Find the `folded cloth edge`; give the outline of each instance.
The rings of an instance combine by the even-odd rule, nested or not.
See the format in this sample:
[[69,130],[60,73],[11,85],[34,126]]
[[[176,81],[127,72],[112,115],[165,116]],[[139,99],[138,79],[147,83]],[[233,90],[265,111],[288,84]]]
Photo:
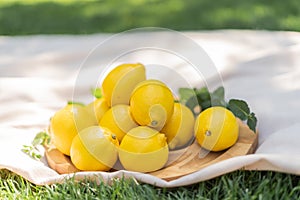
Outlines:
[[[273,171],[298,175],[300,175],[300,157],[276,154],[250,154],[252,155],[238,156],[213,164],[193,173],[171,181],[166,181],[152,175],[136,172],[121,170],[114,172],[80,172],[69,174],[58,175],[52,174],[52,175],[39,173],[38,178],[36,177],[36,172],[40,170],[33,170],[31,174],[23,170],[17,169],[11,166],[1,165],[0,169],[6,169],[15,173],[23,177],[30,182],[37,185],[48,185],[58,183],[62,183],[69,179],[80,180],[84,180],[86,179],[95,181],[99,184],[102,180],[106,184],[111,184],[116,179],[124,178],[126,179],[131,178],[137,181],[137,182],[150,184],[159,187],[168,188],[191,185],[200,182],[215,178],[222,175],[238,170]],[[288,169],[285,164],[286,162],[290,163]],[[293,160],[293,164],[288,161]],[[33,178],[32,173],[35,173]]]

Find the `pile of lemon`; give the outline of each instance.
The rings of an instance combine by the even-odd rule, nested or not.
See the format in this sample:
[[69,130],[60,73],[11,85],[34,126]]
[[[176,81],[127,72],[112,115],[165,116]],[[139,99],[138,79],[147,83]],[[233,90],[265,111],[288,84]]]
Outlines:
[[212,107],[200,113],[196,120],[191,110],[184,105],[175,101],[174,95],[168,86],[160,80],[146,79],[145,65],[138,64],[123,64],[116,67],[105,77],[101,88],[103,96],[95,100],[86,106],[75,104],[68,105],[54,114],[50,123],[51,140],[55,147],[64,154],[70,156],[72,162],[79,170],[94,171],[98,170],[107,171],[114,167],[118,159],[123,167],[128,170],[142,172],[150,172],[163,168],[168,161],[169,151],[187,146],[195,136],[199,144],[208,150],[219,151],[228,148],[236,142],[238,135],[238,124],[233,114],[227,109],[220,107]]

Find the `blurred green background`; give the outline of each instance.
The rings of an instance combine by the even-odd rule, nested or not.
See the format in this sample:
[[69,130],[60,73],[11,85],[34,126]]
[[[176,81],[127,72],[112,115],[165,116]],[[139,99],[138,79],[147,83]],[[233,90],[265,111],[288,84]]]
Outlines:
[[201,30],[224,29],[235,29],[278,30],[300,31],[300,0],[294,0],[224,0],[220,1],[204,0],[125,0],[118,1],[114,0],[6,0],[0,0],[0,35],[7,35],[48,34],[87,34],[101,32],[118,32],[134,28],[149,26],[155,26],[168,28],[176,30]]

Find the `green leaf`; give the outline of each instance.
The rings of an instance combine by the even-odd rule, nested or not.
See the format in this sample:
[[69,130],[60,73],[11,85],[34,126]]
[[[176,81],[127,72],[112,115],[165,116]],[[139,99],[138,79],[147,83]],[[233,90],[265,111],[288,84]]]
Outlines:
[[202,111],[210,107],[211,107],[211,100],[205,100],[207,101],[203,101],[198,104],[201,106]]
[[220,86],[215,90],[211,93],[209,92],[207,87],[203,87],[199,89],[181,88],[179,90],[180,97],[179,101],[187,106],[195,115],[200,114],[195,112],[195,108],[199,105],[202,111],[210,107],[215,106],[221,106],[231,110],[234,115],[239,118],[243,121],[247,121],[247,124],[251,130],[255,131],[257,123],[257,119],[252,111],[250,114],[250,109],[246,101],[236,99],[232,99],[227,103],[225,100],[225,91],[224,87]]
[[251,130],[255,132],[256,133],[257,118],[256,117],[254,113],[252,111],[248,117],[247,124]]
[[185,105],[189,108],[192,109],[196,106],[199,105],[198,102],[197,97],[193,96],[191,97],[187,100]]
[[243,100],[231,99],[228,104],[228,109],[232,111],[234,115],[242,120],[246,120],[247,119],[249,114],[250,114],[250,110],[247,103],[244,101]]
[[43,143],[44,139],[40,137],[37,138],[36,136],[32,142],[32,145],[35,146],[41,145]]
[[224,99],[220,99],[213,96],[212,95],[211,102],[211,106],[219,106],[226,107],[226,103]]
[[42,156],[40,153],[35,147],[27,145],[23,145],[23,149],[22,147],[21,151],[28,155],[32,158],[37,160],[41,158]]
[[85,106],[85,104],[81,102],[68,101],[67,104],[70,105],[76,105]]
[[180,102],[184,104],[192,97],[195,96],[195,92],[194,89],[188,88],[179,88],[179,92]]
[[220,98],[218,99],[223,99],[224,101],[225,96],[225,92],[224,87],[221,86],[217,88],[212,94],[214,96]]
[[225,94],[224,87],[220,86],[222,87],[217,88],[211,95],[211,106],[219,106],[226,107]]
[[[201,108],[201,110],[205,110],[207,108],[211,107],[211,101],[210,94],[207,88],[205,87],[203,87],[199,89],[193,89],[193,95],[197,95],[192,97],[188,100],[188,103],[193,102],[193,108],[194,108],[199,105]],[[199,113],[195,113],[193,114],[197,114]]]
[[185,105],[194,113],[194,115],[199,114],[194,112],[196,111],[194,111],[196,106],[200,105],[199,104],[196,96],[192,96],[186,101]]
[[102,92],[101,88],[92,88],[91,91],[93,96],[97,98],[102,98]]
[[50,143],[50,135],[46,134],[48,133],[44,131],[37,133],[30,145],[23,145],[22,151],[31,157],[35,159],[40,159],[42,156],[37,147],[39,145],[46,145]]
[[35,137],[32,142],[32,145],[35,146],[40,145],[49,144],[50,140],[50,136],[45,132],[39,132]]
[[197,97],[199,101],[205,101],[210,100],[211,95],[208,90],[207,87],[203,87],[199,89],[195,89],[195,92]]

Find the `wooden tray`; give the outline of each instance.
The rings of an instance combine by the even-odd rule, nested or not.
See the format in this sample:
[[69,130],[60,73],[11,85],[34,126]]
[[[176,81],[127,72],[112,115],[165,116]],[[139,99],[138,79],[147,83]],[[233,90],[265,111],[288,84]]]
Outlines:
[[[239,136],[238,140],[235,145],[228,149],[220,152],[209,152],[201,148],[195,140],[190,146],[183,149],[175,151],[171,151],[169,154],[169,159],[165,167],[160,170],[154,172],[148,173],[150,174],[168,181],[176,179],[188,174],[190,174],[210,165],[233,157],[245,155],[253,153],[257,147],[258,143],[258,134],[250,130],[247,125],[243,124],[239,119]],[[69,157],[63,154],[55,148],[44,148],[46,149],[45,153],[49,166],[56,171],[61,174],[72,173],[79,171],[72,163]]]

